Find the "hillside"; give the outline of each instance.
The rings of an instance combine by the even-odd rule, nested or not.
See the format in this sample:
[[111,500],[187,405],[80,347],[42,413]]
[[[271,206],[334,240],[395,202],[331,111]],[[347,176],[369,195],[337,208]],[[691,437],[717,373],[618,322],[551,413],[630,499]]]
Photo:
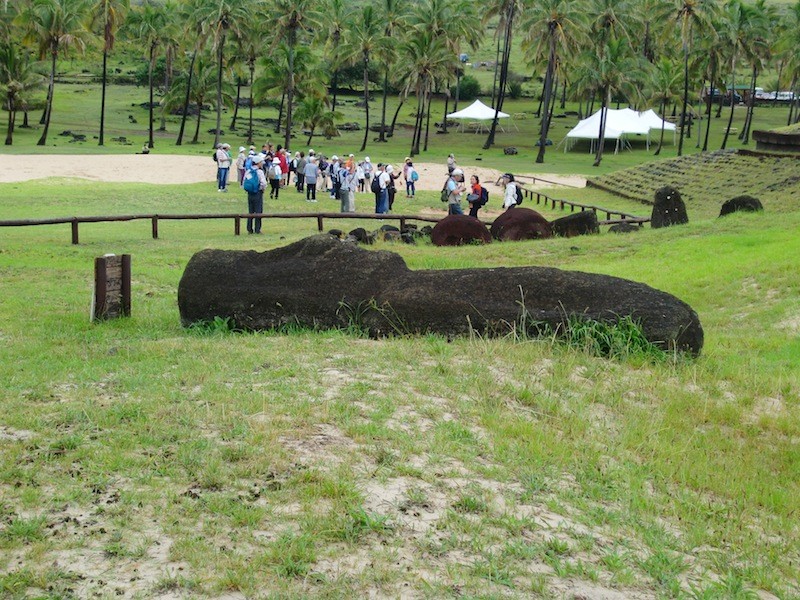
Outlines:
[[800,193],[800,176],[798,172],[800,157],[778,156],[728,150],[688,156],[640,165],[589,180],[588,185],[600,188],[624,197],[651,204],[656,190],[665,185],[670,185],[679,189],[689,208],[693,208],[704,216],[712,216],[717,213],[722,202],[735,196],[743,194],[753,195],[759,198],[767,209],[784,210],[796,210],[797,203],[796,199]]

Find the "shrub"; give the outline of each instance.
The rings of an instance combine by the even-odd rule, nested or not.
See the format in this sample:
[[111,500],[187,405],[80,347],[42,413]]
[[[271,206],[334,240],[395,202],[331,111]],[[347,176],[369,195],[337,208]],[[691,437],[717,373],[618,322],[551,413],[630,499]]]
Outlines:
[[[460,100],[475,100],[481,93],[480,83],[474,77],[467,75],[462,77],[459,84],[459,94],[458,96]],[[451,89],[451,95],[454,99],[456,95],[456,88],[454,85]]]

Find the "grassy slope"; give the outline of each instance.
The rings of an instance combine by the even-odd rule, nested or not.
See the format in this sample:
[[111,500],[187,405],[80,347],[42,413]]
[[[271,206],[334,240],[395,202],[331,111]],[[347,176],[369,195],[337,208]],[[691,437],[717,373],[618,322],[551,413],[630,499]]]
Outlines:
[[[699,361],[670,364],[606,361],[544,342],[423,338],[371,341],[337,332],[239,335],[193,333],[180,328],[175,303],[176,284],[190,255],[200,248],[271,248],[312,233],[313,222],[267,222],[263,239],[233,238],[230,223],[162,223],[160,241],[150,240],[147,222],[83,226],[81,246],[69,246],[66,226],[3,230],[0,247],[2,345],[0,407],[0,595],[14,597],[29,586],[85,597],[93,591],[151,595],[168,591],[352,597],[368,594],[483,597],[617,593],[625,597],[747,597],[743,589],[764,589],[786,598],[797,597],[800,404],[797,253],[800,212],[692,220],[688,226],[636,234],[452,249],[395,246],[413,269],[535,264],[614,274],[647,283],[686,299],[698,312],[706,331],[706,347]],[[235,193],[222,199],[203,186],[157,187],[58,181],[1,186],[0,218],[99,213],[218,211],[243,203]],[[107,252],[131,252],[134,266],[133,318],[97,326],[87,323],[92,258]],[[297,209],[293,197],[286,194],[277,209]],[[436,205],[432,193],[418,203]]]

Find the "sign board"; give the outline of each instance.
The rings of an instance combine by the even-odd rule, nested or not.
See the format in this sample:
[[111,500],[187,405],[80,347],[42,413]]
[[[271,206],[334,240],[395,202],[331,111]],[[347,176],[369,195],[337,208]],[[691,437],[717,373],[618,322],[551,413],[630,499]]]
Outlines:
[[108,255],[95,258],[95,283],[91,314],[91,321],[110,319],[131,315],[131,255]]

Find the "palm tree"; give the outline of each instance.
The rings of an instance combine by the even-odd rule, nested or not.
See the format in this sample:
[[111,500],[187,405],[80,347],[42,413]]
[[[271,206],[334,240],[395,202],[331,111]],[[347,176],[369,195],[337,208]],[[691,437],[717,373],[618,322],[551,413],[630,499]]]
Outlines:
[[[791,79],[790,90],[795,91],[798,79],[800,75],[800,0],[798,0],[787,11],[783,19],[784,25],[779,36],[778,54],[782,59],[785,66],[785,70],[789,75]],[[798,100],[790,103],[789,112],[787,119],[787,126],[791,124],[794,110]]]
[[747,56],[750,49],[750,43],[751,25],[756,18],[754,7],[739,0],[728,0],[724,8],[723,31],[726,38],[724,42],[729,46],[731,53],[731,79],[729,88],[731,95],[731,108],[728,123],[721,147],[725,150],[733,120],[735,105],[734,97],[735,89],[735,74],[739,56]]
[[146,50],[148,59],[149,113],[148,138],[147,144],[149,148],[154,148],[153,119],[154,98],[153,71],[156,61],[158,48],[162,41],[162,32],[166,29],[168,22],[166,13],[161,5],[150,0],[146,1],[131,13],[128,23],[128,30],[131,37],[139,41]]
[[532,53],[534,57],[548,56],[543,98],[544,108],[540,133],[539,152],[535,163],[544,163],[546,141],[549,130],[551,112],[549,108],[553,98],[553,82],[558,61],[558,47],[566,50],[575,44],[581,34],[580,13],[576,4],[571,0],[542,0],[529,7],[523,27],[527,33],[522,47]]
[[[190,100],[196,104],[197,110],[196,128],[191,143],[198,143],[203,107],[207,99],[215,92],[217,80],[215,65],[207,56],[200,54],[196,60],[196,73],[192,78],[192,82],[190,90]],[[179,75],[176,79],[176,83],[164,100],[164,106],[169,110],[176,108],[180,105],[183,99],[183,91],[188,83],[189,73]],[[228,104],[232,103],[233,93],[230,84],[223,83],[222,92],[222,100]]]
[[[256,61],[260,55],[263,43],[263,37],[265,33],[262,21],[256,19],[256,22],[249,22],[246,27],[241,28],[237,34],[238,62],[242,62],[247,68],[249,96],[248,139],[248,144],[253,144],[253,107],[254,103],[253,90]],[[238,91],[237,93],[237,107],[238,105]],[[232,121],[232,129],[234,124]]]
[[680,133],[678,151],[678,156],[682,155],[685,125],[687,120],[689,77],[689,58],[693,31],[696,30],[705,35],[713,36],[712,19],[717,10],[716,0],[675,0],[675,5],[672,12],[675,16],[675,22],[680,26],[681,46],[683,55],[684,73],[684,84],[682,104]]
[[284,145],[287,149],[290,145],[293,104],[297,82],[295,70],[297,65],[295,60],[299,44],[303,41],[304,34],[309,30],[318,27],[320,20],[319,14],[315,10],[316,4],[311,0],[276,0],[272,8],[277,16],[272,24],[272,30],[275,34],[271,50],[275,48],[280,42],[284,42],[288,50],[287,61],[288,70],[286,74],[288,82],[286,90],[286,100],[287,104]]
[[5,107],[8,111],[8,124],[5,145],[12,145],[17,110],[25,107],[28,93],[42,86],[42,76],[36,72],[28,54],[13,43],[6,42],[0,45],[0,86],[5,96]]
[[129,0],[95,0],[92,10],[95,24],[102,26],[103,54],[101,85],[101,107],[99,137],[98,145],[103,146],[104,142],[105,110],[107,79],[107,61],[109,52],[113,50],[117,31],[124,20],[126,12],[129,8]]
[[347,60],[356,64],[360,62],[363,68],[364,101],[365,109],[365,132],[363,141],[359,151],[363,152],[366,147],[369,134],[369,71],[370,61],[374,54],[382,54],[389,41],[384,36],[383,23],[371,5],[365,5],[357,15],[347,38],[342,48],[343,57]]
[[185,35],[192,39],[191,54],[186,82],[185,94],[181,112],[181,120],[176,145],[182,145],[186,122],[188,115],[193,75],[198,55],[204,48],[208,35],[208,29],[205,20],[195,18],[205,11],[205,0],[188,0],[182,6],[180,18],[186,25]]
[[349,30],[354,14],[353,8],[343,0],[326,0],[321,12],[324,16],[321,25],[316,31],[318,39],[326,49],[326,56],[330,57],[328,63],[330,67],[330,79],[332,91],[331,109],[335,111],[337,102],[338,76],[341,65],[339,46],[343,37]]
[[773,6],[766,6],[764,0],[757,0],[753,6],[754,12],[754,17],[751,23],[749,56],[752,73],[749,97],[747,104],[745,122],[740,137],[744,144],[749,143],[750,130],[755,106],[755,89],[758,75],[765,67],[771,58],[774,45],[769,42],[773,39],[773,34],[775,27],[775,11]]
[[[394,39],[398,31],[402,32],[402,28],[406,23],[408,18],[407,5],[396,0],[383,0],[382,10],[383,14],[384,32],[387,39]],[[386,142],[386,113],[389,83],[389,74],[396,58],[396,44],[388,43],[382,48],[381,59],[384,64],[384,75],[380,130],[377,142]]]
[[317,128],[322,128],[323,132],[328,133],[336,131],[335,122],[342,117],[339,112],[328,110],[329,102],[327,98],[317,95],[308,95],[301,100],[297,109],[296,116],[303,126],[309,129],[309,135],[306,145],[310,145]]
[[[725,44],[720,44],[718,35],[701,38],[701,47],[699,51],[698,62],[704,66],[704,74],[709,83],[709,92],[706,96],[705,100],[706,106],[706,128],[702,150],[704,152],[708,150],[708,143],[712,113],[713,95],[710,90],[721,88],[718,78],[721,65],[728,61],[727,57],[728,49]],[[722,29],[718,18],[712,22],[712,27],[715,32]]]
[[46,144],[51,117],[55,78],[56,64],[61,51],[74,47],[81,51],[85,48],[85,43],[88,33],[86,18],[88,13],[86,0],[33,0],[19,15],[20,22],[25,26],[26,33],[25,39],[37,43],[40,60],[49,56],[51,63],[46,104],[44,115],[44,128],[37,145],[42,146]]
[[667,105],[680,101],[681,73],[677,63],[666,56],[662,56],[659,60],[655,62],[649,72],[650,76],[647,88],[649,92],[650,100],[658,104],[662,123],[658,148],[654,154],[659,155],[663,145],[665,125],[664,121]]

